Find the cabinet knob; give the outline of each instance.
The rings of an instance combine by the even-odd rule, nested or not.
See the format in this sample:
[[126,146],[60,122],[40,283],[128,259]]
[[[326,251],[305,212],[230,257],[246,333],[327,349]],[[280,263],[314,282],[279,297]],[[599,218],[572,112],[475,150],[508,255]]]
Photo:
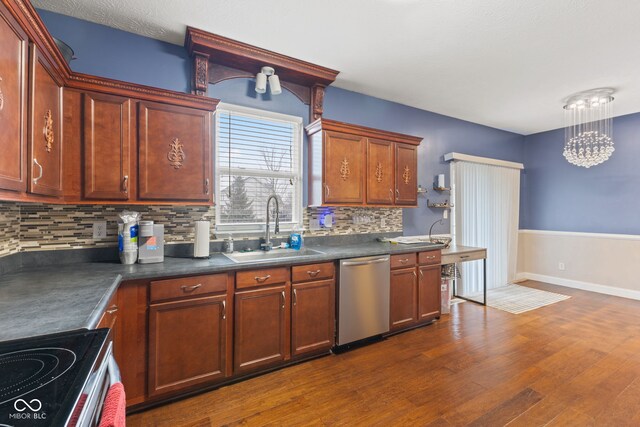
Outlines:
[[42,178],[43,174],[43,168],[41,164],[40,165],[36,158],[33,159],[34,164],[38,166],[39,168],[39,175],[35,178],[33,180],[33,184],[37,184],[38,181]]
[[128,192],[128,179],[129,179],[128,175],[124,175],[123,180],[123,192],[126,193]]

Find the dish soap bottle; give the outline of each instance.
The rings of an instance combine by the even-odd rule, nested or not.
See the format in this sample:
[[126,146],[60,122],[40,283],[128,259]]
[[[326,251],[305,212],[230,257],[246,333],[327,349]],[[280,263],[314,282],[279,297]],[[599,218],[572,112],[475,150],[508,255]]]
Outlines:
[[291,234],[290,235],[289,240],[290,246],[292,249],[299,250],[301,249],[303,245],[302,236],[301,232],[299,232],[297,227],[294,227]]

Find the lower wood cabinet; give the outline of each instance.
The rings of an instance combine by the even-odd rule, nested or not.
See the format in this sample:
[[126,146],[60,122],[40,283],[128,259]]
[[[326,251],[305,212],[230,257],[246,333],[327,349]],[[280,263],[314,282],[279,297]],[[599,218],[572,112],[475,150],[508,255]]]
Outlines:
[[418,312],[418,285],[417,274],[415,268],[405,268],[407,269],[391,270],[390,293],[390,330],[398,330],[414,324],[417,320]]
[[327,351],[333,347],[335,340],[335,279],[321,281],[295,284],[292,287],[292,356],[299,356],[318,352],[323,350]]
[[245,373],[272,366],[289,359],[290,355],[290,334],[289,330],[290,320],[289,297],[290,285],[288,281],[277,286],[272,286],[237,292],[235,293],[234,350],[234,374]]
[[434,265],[430,266],[421,266],[418,268],[419,272],[419,280],[418,293],[419,297],[418,306],[418,322],[429,321],[440,316],[441,306],[441,269],[440,265]]
[[188,388],[195,385],[208,383],[226,377],[226,294],[206,297],[152,304],[149,310],[149,384],[148,394],[151,397]]

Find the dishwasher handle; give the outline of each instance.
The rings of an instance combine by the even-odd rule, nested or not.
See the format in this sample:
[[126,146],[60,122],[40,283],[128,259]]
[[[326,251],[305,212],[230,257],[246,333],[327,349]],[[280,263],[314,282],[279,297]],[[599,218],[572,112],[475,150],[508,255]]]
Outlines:
[[389,257],[384,257],[386,258],[381,258],[365,261],[343,261],[341,265],[346,266],[358,266],[367,265],[385,262],[389,261]]

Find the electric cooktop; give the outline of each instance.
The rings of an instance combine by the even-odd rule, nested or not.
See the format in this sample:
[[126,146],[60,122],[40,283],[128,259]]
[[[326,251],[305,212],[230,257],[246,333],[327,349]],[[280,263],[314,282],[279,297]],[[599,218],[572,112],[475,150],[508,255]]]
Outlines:
[[75,414],[82,406],[82,394],[85,384],[101,353],[109,332],[106,328],[98,330],[71,332],[0,343],[0,427],[18,427],[63,426],[69,424]]

